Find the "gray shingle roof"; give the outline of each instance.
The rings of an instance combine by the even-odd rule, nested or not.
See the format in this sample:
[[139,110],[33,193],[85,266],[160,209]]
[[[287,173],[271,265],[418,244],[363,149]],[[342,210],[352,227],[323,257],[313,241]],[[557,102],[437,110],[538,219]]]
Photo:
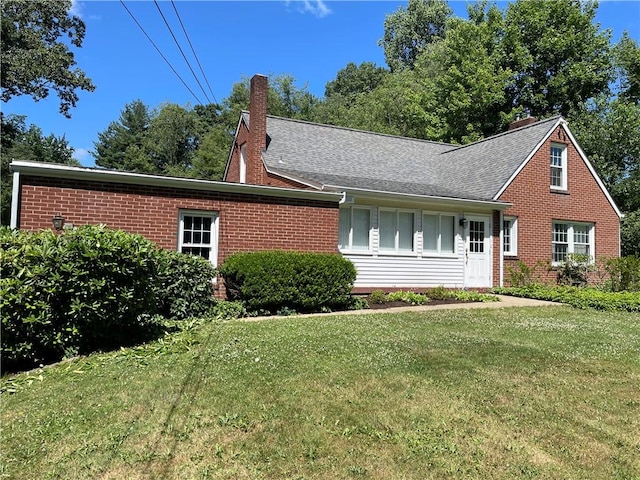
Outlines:
[[[461,146],[387,135],[276,117],[267,115],[268,145],[263,157],[269,170],[330,186],[409,194],[477,200],[491,200],[559,119],[555,117],[497,135],[465,146]],[[248,123],[249,115],[243,111],[243,119]]]

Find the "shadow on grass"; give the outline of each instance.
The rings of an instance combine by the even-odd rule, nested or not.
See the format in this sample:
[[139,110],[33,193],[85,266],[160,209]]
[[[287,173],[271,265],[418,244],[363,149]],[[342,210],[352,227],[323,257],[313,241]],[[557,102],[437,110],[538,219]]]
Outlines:
[[[185,398],[195,398],[200,391],[203,382],[200,381],[205,365],[202,358],[199,354],[195,354],[181,383],[180,388],[174,399],[170,405],[161,427],[160,431],[152,445],[147,448],[149,452],[148,459],[146,463],[146,471],[151,472],[153,468],[152,464],[159,455],[159,451],[164,440],[169,435],[172,437],[170,442],[166,460],[162,460],[160,470],[154,473],[155,478],[170,478],[170,471],[175,459],[175,453],[180,439],[178,435],[170,433],[173,430],[180,431],[183,429],[192,409],[192,403],[184,402]],[[182,420],[177,424],[173,423],[176,412],[181,408]],[[204,346],[209,345],[214,331],[212,328],[202,345]]]

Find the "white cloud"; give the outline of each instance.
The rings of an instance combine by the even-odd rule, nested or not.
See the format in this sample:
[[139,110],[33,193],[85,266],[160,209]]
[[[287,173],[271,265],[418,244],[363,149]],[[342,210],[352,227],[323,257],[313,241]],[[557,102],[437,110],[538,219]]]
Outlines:
[[295,0],[291,1],[286,1],[285,4],[287,6],[293,3],[297,5],[300,12],[303,13],[310,13],[319,18],[322,18],[328,15],[332,12],[323,0]]
[[74,148],[72,155],[72,157],[80,162],[81,164],[86,166],[93,163],[93,158],[88,149],[80,148]]
[[82,5],[80,1],[78,0],[72,0],[72,3],[69,12],[71,15],[76,16],[82,18],[82,14],[81,11]]

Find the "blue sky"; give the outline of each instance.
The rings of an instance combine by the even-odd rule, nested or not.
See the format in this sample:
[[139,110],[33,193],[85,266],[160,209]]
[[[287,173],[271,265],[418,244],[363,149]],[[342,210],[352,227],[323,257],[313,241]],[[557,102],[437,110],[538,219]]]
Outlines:
[[[405,1],[180,1],[174,1],[217,102],[228,96],[233,84],[256,73],[293,75],[299,88],[306,85],[312,94],[322,97],[326,82],[334,79],[338,71],[351,62],[358,64],[369,61],[385,67],[383,51],[377,44],[383,33],[385,16],[406,5]],[[27,123],[39,126],[45,134],[64,135],[75,150],[75,155],[84,165],[93,166],[93,159],[89,154],[99,133],[118,117],[125,104],[137,99],[154,108],[165,102],[173,102],[184,106],[198,103],[162,58],[119,1],[74,1],[73,12],[81,16],[87,26],[83,47],[74,50],[78,65],[93,81],[97,89],[93,92],[79,91],[80,99],[69,120],[58,112],[59,102],[54,93],[48,99],[34,102],[28,97],[19,97],[2,104],[2,112],[27,115]],[[125,0],[125,4],[199,100],[208,103],[181,55],[154,2]],[[627,30],[636,41],[640,42],[640,0],[613,1],[600,1],[597,18],[601,29],[611,29],[614,42]],[[210,99],[212,95],[191,52],[171,2],[161,0],[160,7]],[[466,18],[466,1],[449,2],[456,15]],[[501,8],[507,3],[499,2]]]

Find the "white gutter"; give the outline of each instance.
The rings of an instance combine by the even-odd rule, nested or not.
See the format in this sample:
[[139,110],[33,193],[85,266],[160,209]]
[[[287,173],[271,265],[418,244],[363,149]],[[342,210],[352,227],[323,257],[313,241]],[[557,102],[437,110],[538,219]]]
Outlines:
[[333,202],[338,203],[343,197],[342,192],[329,192],[277,187],[234,183],[134,173],[102,169],[82,167],[27,161],[14,161],[9,165],[15,174],[31,175],[45,177],[137,185],[153,186],[212,192],[241,194],[248,195],[261,195],[271,197],[279,197]]
[[13,176],[12,190],[11,207],[10,226],[13,230],[18,228],[18,211],[19,203],[20,181],[20,174],[18,171],[14,171]]
[[372,198],[384,200],[392,200],[410,202],[421,202],[428,201],[445,205],[452,206],[467,207],[472,206],[481,207],[485,209],[489,207],[493,209],[503,211],[513,205],[504,201],[462,199],[458,198],[410,194],[354,188],[334,185],[325,185],[324,188],[341,191],[347,193],[352,193],[362,198]]

